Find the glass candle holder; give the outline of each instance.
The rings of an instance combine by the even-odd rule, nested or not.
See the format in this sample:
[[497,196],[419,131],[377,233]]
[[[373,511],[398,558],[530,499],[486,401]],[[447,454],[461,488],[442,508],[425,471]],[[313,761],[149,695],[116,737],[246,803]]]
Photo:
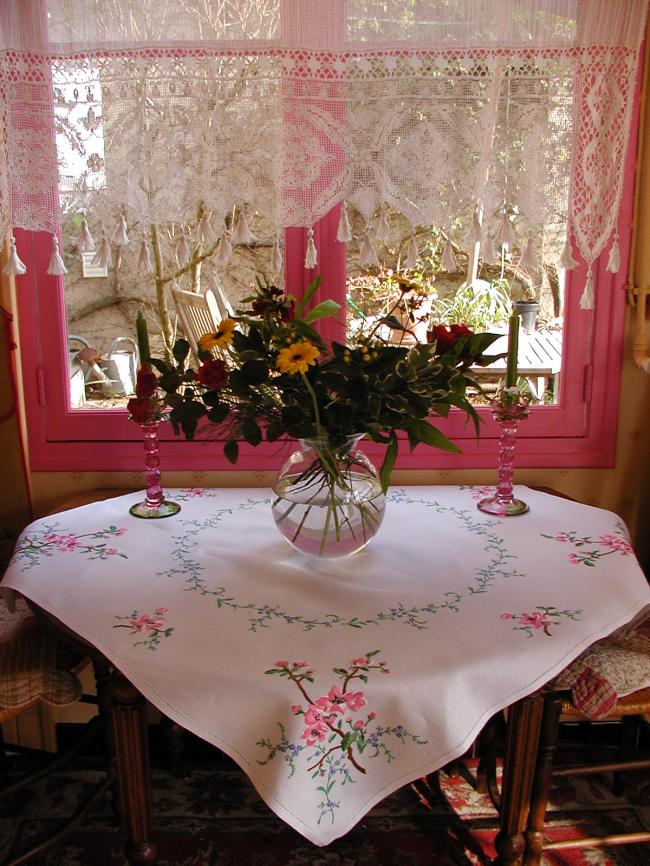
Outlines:
[[492,415],[501,428],[499,448],[498,483],[494,495],[480,500],[477,504],[478,509],[485,513],[501,517],[517,516],[528,512],[529,506],[521,500],[514,497],[512,481],[514,470],[514,457],[516,434],[519,423],[528,416],[528,403],[518,394],[509,397],[506,391],[492,403]]
[[159,421],[151,421],[140,424],[144,437],[146,480],[146,497],[144,501],[134,504],[129,510],[133,516],[146,519],[157,519],[171,516],[179,512],[182,507],[177,503],[165,499],[163,490],[160,483],[160,462],[158,433]]

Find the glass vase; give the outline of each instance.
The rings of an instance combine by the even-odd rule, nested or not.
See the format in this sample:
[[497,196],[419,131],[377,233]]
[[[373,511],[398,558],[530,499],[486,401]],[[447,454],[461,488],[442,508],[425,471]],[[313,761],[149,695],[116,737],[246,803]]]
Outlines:
[[165,499],[163,490],[160,483],[160,463],[158,433],[159,421],[153,421],[140,424],[144,437],[146,480],[146,500],[133,505],[129,510],[133,516],[146,519],[157,519],[171,516],[179,512],[181,508],[179,504]]
[[477,504],[478,509],[485,513],[501,517],[517,516],[528,512],[529,508],[527,504],[521,500],[514,497],[512,481],[514,470],[514,457],[516,438],[516,432],[520,421],[526,418],[528,414],[528,408],[527,403],[517,396],[512,403],[507,403],[500,397],[492,403],[492,413],[495,420],[500,426],[501,430],[499,449],[498,484],[494,495],[480,500]]
[[357,448],[362,434],[344,438],[337,442],[325,437],[300,441],[298,446],[285,463],[273,488],[274,495],[272,511],[276,525],[286,540],[297,550],[318,557],[342,557],[358,552],[370,542],[380,527],[385,512],[385,499],[377,471],[367,456]]

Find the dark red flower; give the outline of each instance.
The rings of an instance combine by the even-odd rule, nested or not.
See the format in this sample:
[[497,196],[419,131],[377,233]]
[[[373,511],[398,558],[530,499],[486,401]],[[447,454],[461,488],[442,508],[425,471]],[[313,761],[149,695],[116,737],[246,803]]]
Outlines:
[[295,305],[294,301],[287,300],[283,305],[281,309],[280,317],[282,322],[285,323],[291,321],[295,318]]
[[270,301],[261,298],[253,301],[251,305],[251,309],[256,316],[262,317],[268,313],[271,307]]
[[157,385],[157,378],[154,372],[150,369],[144,368],[140,368],[137,373],[135,392],[138,397],[150,397],[154,395]]
[[145,423],[153,420],[153,410],[152,403],[149,397],[141,396],[129,399],[127,405],[127,409],[132,420],[138,423]]
[[211,359],[202,363],[197,372],[197,378],[199,382],[208,388],[221,388],[226,384],[228,375],[226,364],[221,359]]
[[442,325],[433,326],[427,333],[427,343],[436,343],[436,354],[443,354],[452,350],[457,342],[463,337],[468,336],[472,336],[473,332],[465,325],[452,324],[449,327]]

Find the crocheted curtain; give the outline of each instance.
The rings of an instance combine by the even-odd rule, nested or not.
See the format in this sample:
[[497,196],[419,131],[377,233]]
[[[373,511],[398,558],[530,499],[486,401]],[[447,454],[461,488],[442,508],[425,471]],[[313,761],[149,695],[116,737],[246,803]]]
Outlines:
[[[468,244],[481,242],[487,252],[505,242],[521,251],[522,267],[556,254],[565,268],[575,264],[574,252],[591,264],[615,233],[647,0],[246,0],[4,0],[0,13],[0,187],[3,230],[9,234],[12,226],[56,232],[63,211],[85,211],[92,226],[102,225],[116,244],[126,240],[126,229],[156,223],[196,224],[200,212],[204,237],[225,233],[224,216],[235,213],[223,243],[250,240],[246,218],[255,211],[265,214],[279,236],[284,226],[310,227],[340,201],[345,201],[338,238],[370,245],[384,234],[386,208],[397,210],[415,227],[432,225],[462,233]],[[350,208],[358,212],[364,232],[353,240],[349,227]],[[616,270],[618,250],[614,243],[609,264]],[[582,305],[591,306],[590,285]]]

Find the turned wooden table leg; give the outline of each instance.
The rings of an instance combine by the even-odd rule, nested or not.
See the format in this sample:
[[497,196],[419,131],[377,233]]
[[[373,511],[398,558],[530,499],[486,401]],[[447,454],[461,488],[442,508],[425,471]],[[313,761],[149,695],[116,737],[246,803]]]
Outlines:
[[149,758],[147,738],[146,704],[141,694],[117,669],[112,676],[112,717],[116,765],[124,824],[128,837],[126,854],[130,864],[154,864],[156,857],[156,848],[150,840],[152,825],[152,811]]
[[562,699],[559,694],[550,694],[545,700],[534,781],[531,794],[531,802],[526,835],[526,848],[524,858],[524,866],[539,866],[544,846],[544,824],[552,777],[553,762],[557,748]]
[[506,749],[504,763],[501,796],[500,829],[495,840],[497,855],[493,866],[516,866],[521,862],[525,849],[525,830],[535,769],[535,764],[543,711],[543,699],[538,693],[521,700],[508,709],[508,719]]

